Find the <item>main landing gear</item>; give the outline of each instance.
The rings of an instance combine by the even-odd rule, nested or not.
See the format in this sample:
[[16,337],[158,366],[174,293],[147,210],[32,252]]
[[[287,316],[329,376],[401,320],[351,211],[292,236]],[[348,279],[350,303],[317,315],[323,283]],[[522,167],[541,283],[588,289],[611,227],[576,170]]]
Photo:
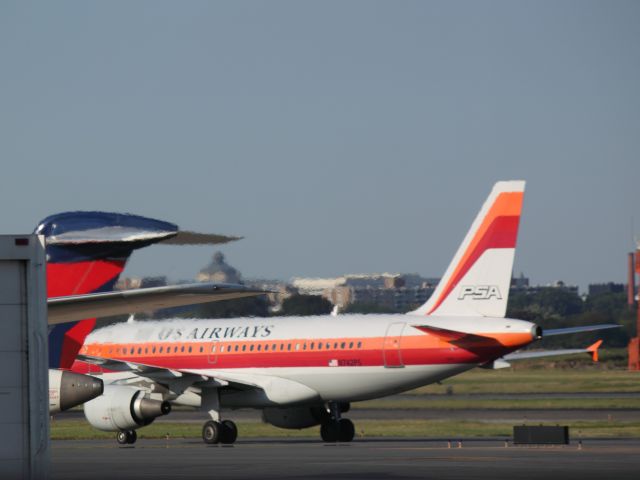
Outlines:
[[123,431],[118,431],[116,435],[116,439],[118,443],[122,445],[129,444],[134,444],[137,439],[137,434],[135,430],[125,430]]
[[237,438],[238,432],[236,424],[230,420],[225,420],[221,422],[210,420],[205,423],[203,427],[202,434],[203,441],[208,444],[215,444],[219,443],[224,444],[233,444]]
[[203,441],[208,444],[232,444],[236,441],[238,434],[238,430],[236,425],[232,420],[220,420],[220,404],[219,393],[217,389],[204,389],[202,393],[202,402],[201,409],[207,411],[211,419],[204,424],[202,434]]
[[321,436],[323,441],[328,442],[351,442],[355,435],[355,428],[353,422],[346,418],[341,418],[341,413],[346,413],[349,409],[349,404],[331,402],[329,403],[330,415],[329,420],[321,425]]

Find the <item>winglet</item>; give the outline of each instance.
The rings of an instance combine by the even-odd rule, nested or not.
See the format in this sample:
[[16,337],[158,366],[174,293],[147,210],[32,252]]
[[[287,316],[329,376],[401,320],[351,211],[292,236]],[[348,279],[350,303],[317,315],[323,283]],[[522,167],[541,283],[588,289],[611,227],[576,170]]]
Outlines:
[[602,340],[599,340],[593,344],[586,349],[589,354],[590,352],[593,361],[597,363],[599,359],[598,356],[598,350],[601,344],[602,344]]

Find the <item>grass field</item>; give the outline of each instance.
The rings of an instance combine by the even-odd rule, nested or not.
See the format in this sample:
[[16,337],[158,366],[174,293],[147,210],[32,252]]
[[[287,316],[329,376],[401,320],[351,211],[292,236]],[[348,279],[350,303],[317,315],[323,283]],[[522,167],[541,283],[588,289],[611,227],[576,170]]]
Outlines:
[[[640,409],[640,398],[628,398],[612,395],[605,398],[589,397],[588,393],[640,393],[640,373],[594,367],[574,369],[541,369],[534,366],[529,368],[504,369],[499,371],[477,369],[452,378],[437,385],[432,385],[408,392],[408,396],[354,403],[352,408],[387,409],[481,409],[502,410],[525,409],[600,409],[604,411],[620,409]],[[361,420],[356,423],[357,435],[367,437],[422,437],[426,438],[511,436],[513,423],[416,419],[412,420]],[[640,437],[640,422],[594,421],[569,422],[572,438],[609,437]],[[64,420],[54,420],[51,425],[52,439],[114,438],[114,433],[97,431],[84,420]],[[282,430],[260,422],[238,422],[241,438],[269,437],[286,438],[290,437],[319,438],[318,428],[299,430]],[[201,425],[192,423],[162,422],[138,430],[139,438],[163,438],[168,437],[201,438]],[[473,398],[473,394],[497,395],[506,394],[525,395],[529,393],[582,393],[587,395],[579,398],[542,398],[538,397],[510,399],[500,398]]]
[[[363,420],[356,423],[357,437],[401,437],[424,438],[455,438],[512,436],[513,423],[504,423],[438,420],[420,420],[407,421],[385,420]],[[570,423],[571,435],[575,438],[640,437],[640,422],[595,421]],[[64,420],[51,423],[51,438],[56,440],[71,439],[112,439],[116,435],[111,432],[101,432],[93,428],[85,420]],[[240,438],[270,437],[275,438],[319,438],[319,427],[300,430],[284,430],[259,422],[238,422]],[[151,425],[137,431],[140,438],[182,438],[200,439],[202,425],[165,422]]]
[[560,398],[490,399],[458,398],[454,396],[441,396],[433,398],[423,397],[397,399],[393,398],[354,403],[352,407],[356,409],[378,409],[383,408],[406,409],[452,409],[456,410],[473,409],[496,410],[509,410],[520,409],[537,410],[541,409],[594,410],[640,409],[640,398]]
[[546,393],[575,393],[640,392],[640,372],[631,372],[624,370],[590,369],[517,369],[487,370],[475,369],[446,380],[439,384],[430,385],[408,392],[410,394],[507,394]]

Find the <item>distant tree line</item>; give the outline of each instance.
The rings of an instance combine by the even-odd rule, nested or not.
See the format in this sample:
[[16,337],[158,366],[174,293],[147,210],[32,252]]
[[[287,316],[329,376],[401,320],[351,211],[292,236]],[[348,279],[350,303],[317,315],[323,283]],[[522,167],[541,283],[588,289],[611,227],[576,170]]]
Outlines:
[[565,289],[549,287],[530,292],[526,291],[516,292],[510,296],[507,313],[508,317],[526,320],[536,323],[544,329],[549,329],[598,324],[613,323],[622,325],[622,328],[580,334],[549,337],[536,344],[540,347],[580,348],[603,338],[603,347],[625,347],[628,343],[630,338],[635,335],[635,312],[629,309],[626,302],[626,293],[603,293],[589,296],[584,300],[575,293]]

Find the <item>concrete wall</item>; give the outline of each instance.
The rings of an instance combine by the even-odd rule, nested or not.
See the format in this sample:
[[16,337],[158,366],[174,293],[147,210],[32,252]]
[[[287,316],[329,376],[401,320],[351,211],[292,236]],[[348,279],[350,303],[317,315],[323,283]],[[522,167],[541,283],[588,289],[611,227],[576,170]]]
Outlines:
[[0,442],[0,479],[23,478],[47,478],[49,451],[47,350],[46,289],[44,245],[42,238],[34,235],[14,236],[0,234],[0,431],[2,435]]

